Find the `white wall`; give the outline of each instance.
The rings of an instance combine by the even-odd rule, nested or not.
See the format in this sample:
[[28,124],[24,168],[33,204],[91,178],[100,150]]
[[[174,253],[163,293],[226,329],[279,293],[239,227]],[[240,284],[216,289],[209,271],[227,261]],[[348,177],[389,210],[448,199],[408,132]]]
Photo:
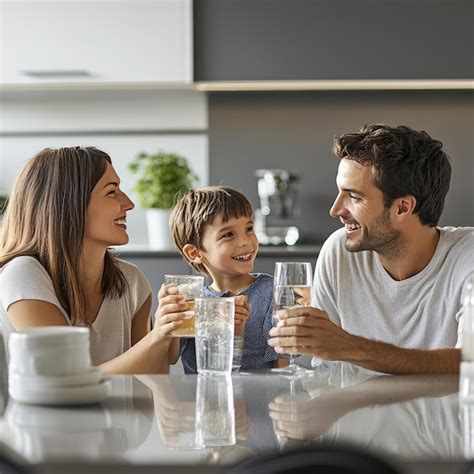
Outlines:
[[[200,179],[199,185],[208,185],[207,103],[205,94],[194,91],[151,91],[88,91],[41,93],[11,93],[0,95],[0,192],[9,192],[19,171],[31,156],[46,147],[75,146],[96,146],[109,154],[122,181],[122,187],[137,204],[133,189],[136,177],[128,171],[127,165],[137,153],[143,151],[152,152],[159,149],[179,153],[186,157]],[[144,210],[136,209],[128,215],[130,244],[147,244]]]

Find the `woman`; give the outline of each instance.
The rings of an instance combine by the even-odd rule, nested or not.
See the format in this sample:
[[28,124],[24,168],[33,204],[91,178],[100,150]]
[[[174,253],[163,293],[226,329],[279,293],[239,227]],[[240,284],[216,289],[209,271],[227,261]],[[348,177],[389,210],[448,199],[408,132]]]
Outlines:
[[7,338],[11,332],[39,326],[73,325],[90,327],[92,362],[108,373],[148,373],[168,371],[167,354],[170,339],[167,335],[182,324],[172,315],[166,318],[160,326],[150,331],[151,290],[148,282],[138,267],[114,257],[108,246],[127,244],[126,220],[127,212],[133,209],[133,203],[120,188],[120,181],[112,166],[110,157],[97,148],[76,148],[45,149],[31,159],[21,172],[11,196],[0,233],[0,329]]

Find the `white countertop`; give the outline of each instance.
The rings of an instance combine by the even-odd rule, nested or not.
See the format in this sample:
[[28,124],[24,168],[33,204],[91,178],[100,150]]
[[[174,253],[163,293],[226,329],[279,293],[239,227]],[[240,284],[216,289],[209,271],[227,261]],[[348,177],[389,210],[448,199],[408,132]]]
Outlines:
[[[217,389],[229,392],[234,402],[231,410],[220,416],[218,427],[205,425],[210,419],[205,407],[195,403],[204,384],[194,375],[112,376],[113,395],[102,403],[90,406],[61,408],[23,405],[10,400],[0,422],[0,440],[34,466],[61,465],[103,464],[146,466],[207,466],[212,470],[263,453],[309,442],[351,442],[364,449],[387,456],[397,463],[449,463],[456,465],[464,460],[474,442],[474,435],[462,420],[474,420],[474,405],[460,405],[458,401],[458,378],[454,376],[384,376],[348,364],[328,363],[316,369],[315,376],[293,381],[275,374],[248,374],[234,375],[230,383],[222,382]],[[228,421],[235,431],[235,444],[228,446],[201,446],[196,449],[187,449],[185,444],[194,445],[198,429],[223,429],[222,417],[230,417]]]

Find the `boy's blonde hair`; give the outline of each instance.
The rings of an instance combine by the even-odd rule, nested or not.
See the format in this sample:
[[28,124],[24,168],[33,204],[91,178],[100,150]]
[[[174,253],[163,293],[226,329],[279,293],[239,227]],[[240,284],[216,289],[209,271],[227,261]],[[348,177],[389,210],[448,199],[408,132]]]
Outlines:
[[[183,247],[187,244],[191,244],[201,250],[205,250],[202,242],[206,225],[211,224],[219,214],[225,224],[230,218],[253,217],[253,208],[248,199],[241,193],[229,187],[221,186],[211,186],[205,188],[189,190],[180,195],[171,213],[170,220],[170,230],[175,246],[183,255]],[[204,265],[188,262],[196,271],[208,274]]]

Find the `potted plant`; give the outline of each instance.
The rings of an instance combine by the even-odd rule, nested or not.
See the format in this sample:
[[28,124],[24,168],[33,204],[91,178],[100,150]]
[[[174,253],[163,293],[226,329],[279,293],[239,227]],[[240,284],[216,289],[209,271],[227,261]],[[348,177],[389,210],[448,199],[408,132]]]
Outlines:
[[181,155],[159,151],[151,154],[143,152],[139,153],[129,165],[129,169],[134,173],[140,173],[135,188],[139,201],[140,206],[146,209],[147,222],[149,242],[152,247],[159,248],[166,248],[172,246],[169,230],[169,219],[170,211],[174,204],[177,194],[191,188],[198,178],[188,165],[187,160]]

